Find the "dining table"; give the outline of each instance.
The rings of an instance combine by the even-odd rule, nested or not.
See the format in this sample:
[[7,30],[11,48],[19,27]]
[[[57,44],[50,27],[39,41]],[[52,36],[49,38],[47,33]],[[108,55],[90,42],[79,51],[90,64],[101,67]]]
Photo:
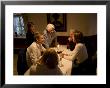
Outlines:
[[[59,45],[57,47],[53,47],[53,49],[57,52],[59,59],[59,63],[58,66],[60,69],[62,71],[63,75],[71,75],[71,71],[72,71],[72,61],[65,59],[60,56],[60,53],[66,53],[66,54],[71,55],[71,52],[73,52],[70,49],[67,49],[67,46],[66,45]],[[31,67],[25,73],[24,75],[30,75],[30,69]],[[61,52],[59,53],[59,52]]]

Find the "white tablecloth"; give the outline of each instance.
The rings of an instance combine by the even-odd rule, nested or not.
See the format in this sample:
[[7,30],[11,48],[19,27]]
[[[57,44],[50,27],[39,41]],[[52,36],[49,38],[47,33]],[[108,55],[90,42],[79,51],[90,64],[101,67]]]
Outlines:
[[59,67],[64,75],[71,75],[72,65],[72,61],[66,60],[67,59],[62,59],[61,63],[62,63],[63,66],[58,65],[60,66]]
[[[72,61],[66,60],[67,59],[62,59],[59,63],[61,64],[58,65],[60,69],[64,75],[71,75],[72,65]],[[25,73],[24,75],[30,75],[30,67]]]
[[[62,60],[58,63],[62,64],[62,66],[58,65],[64,75],[71,75],[72,65],[72,61],[67,60],[62,58]],[[64,52],[71,53],[71,51],[70,51],[65,48],[67,47],[62,45],[59,49],[60,50]],[[25,73],[25,75],[30,75],[30,67]],[[57,48],[53,48],[56,50],[57,52]]]

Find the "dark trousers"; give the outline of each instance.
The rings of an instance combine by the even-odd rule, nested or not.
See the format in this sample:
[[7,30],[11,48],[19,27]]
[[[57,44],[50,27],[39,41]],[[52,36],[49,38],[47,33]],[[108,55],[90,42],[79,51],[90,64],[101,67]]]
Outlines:
[[26,49],[20,49],[18,56],[17,65],[17,69],[18,75],[25,75],[23,74],[27,71],[28,67],[26,59]]
[[96,75],[96,66],[92,61],[91,59],[87,59],[87,60],[75,67],[73,65],[72,69],[72,73],[70,74],[75,75]]

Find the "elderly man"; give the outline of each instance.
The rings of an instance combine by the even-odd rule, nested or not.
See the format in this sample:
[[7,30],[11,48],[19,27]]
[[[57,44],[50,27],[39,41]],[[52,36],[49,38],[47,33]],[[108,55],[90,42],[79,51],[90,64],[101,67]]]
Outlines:
[[55,28],[56,27],[52,24],[48,24],[46,28],[46,31],[45,29],[43,33],[44,37],[45,40],[44,43],[45,48],[53,47],[56,46],[57,40],[56,31],[54,30]]

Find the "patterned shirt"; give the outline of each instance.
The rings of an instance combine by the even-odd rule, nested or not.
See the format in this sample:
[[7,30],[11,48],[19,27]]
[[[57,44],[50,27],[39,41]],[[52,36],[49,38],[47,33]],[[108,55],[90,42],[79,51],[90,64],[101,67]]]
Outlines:
[[45,29],[43,33],[45,41],[44,42],[46,48],[49,48],[53,42],[54,40],[56,44],[57,41],[56,32],[55,30],[51,33],[50,33],[46,30]]

